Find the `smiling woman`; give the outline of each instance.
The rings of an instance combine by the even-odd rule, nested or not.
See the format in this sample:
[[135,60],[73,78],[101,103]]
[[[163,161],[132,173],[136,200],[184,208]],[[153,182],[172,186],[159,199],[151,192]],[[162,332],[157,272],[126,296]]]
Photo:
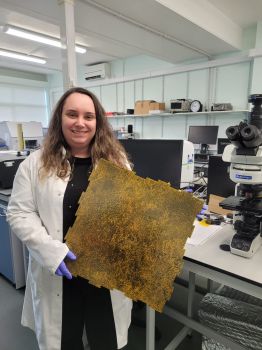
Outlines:
[[83,157],[90,156],[92,159],[92,165],[95,166],[98,160],[102,158],[109,160],[122,167],[126,167],[126,153],[120,142],[116,139],[106,116],[104,109],[94,94],[87,90],[82,88],[72,88],[63,95],[58,102],[54,110],[50,123],[41,158],[44,163],[40,171],[43,176],[49,172],[55,172],[60,178],[65,178],[70,170],[68,161],[73,156]]
[[67,99],[64,105],[62,113],[62,131],[65,139],[68,144],[71,148],[71,152],[73,156],[82,158],[85,157],[90,156],[90,148],[89,146],[95,134],[96,130],[96,116],[94,104],[92,100],[89,96],[79,93],[72,93]]
[[115,350],[126,346],[128,329],[131,321],[132,301],[119,291],[95,287],[85,279],[72,276],[66,265],[66,259],[73,260],[77,259],[63,241],[69,227],[73,226],[80,196],[87,189],[89,174],[100,158],[105,158],[124,168],[130,168],[123,148],[115,137],[105,115],[105,111],[96,97],[90,91],[80,88],[72,88],[61,97],[53,113],[47,135],[42,149],[34,152],[22,163],[17,172],[7,213],[7,218],[14,233],[22,240],[29,250],[29,265],[22,320],[22,324],[35,330],[40,350],[60,349],[65,350],[83,350],[82,336],[85,325],[88,342],[92,349]]

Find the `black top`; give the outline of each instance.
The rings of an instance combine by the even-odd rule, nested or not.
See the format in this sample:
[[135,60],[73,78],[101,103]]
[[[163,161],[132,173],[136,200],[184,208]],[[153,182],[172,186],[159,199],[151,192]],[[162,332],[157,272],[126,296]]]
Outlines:
[[64,238],[69,228],[73,225],[76,218],[75,214],[78,208],[78,202],[81,195],[83,191],[85,191],[88,185],[89,181],[89,176],[91,172],[92,167],[92,163],[91,158],[81,158],[73,157],[71,162],[71,166],[73,170],[71,177],[71,179],[68,183],[65,191],[63,203],[63,236]]

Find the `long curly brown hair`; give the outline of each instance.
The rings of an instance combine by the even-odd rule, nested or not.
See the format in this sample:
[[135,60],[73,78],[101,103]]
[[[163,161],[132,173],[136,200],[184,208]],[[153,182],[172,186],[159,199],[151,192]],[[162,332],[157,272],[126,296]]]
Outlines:
[[70,165],[69,161],[72,157],[70,148],[66,141],[62,132],[62,111],[66,100],[71,94],[76,93],[84,94],[90,97],[94,104],[96,116],[96,133],[89,146],[92,160],[93,167],[96,165],[99,159],[103,158],[111,161],[117,165],[126,168],[127,166],[128,157],[121,143],[117,140],[109,123],[105,115],[105,111],[98,99],[92,92],[80,87],[74,87],[65,92],[58,102],[53,112],[49,125],[48,131],[43,145],[43,149],[41,157],[42,162],[42,166],[40,170],[40,178],[51,174],[55,174],[60,178],[65,178],[68,174],[70,169]]

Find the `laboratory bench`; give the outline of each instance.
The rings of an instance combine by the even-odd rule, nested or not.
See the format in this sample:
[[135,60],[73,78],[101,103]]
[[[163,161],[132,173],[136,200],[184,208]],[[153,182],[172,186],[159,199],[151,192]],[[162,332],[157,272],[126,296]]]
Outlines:
[[[189,277],[187,312],[183,313],[170,307],[168,304],[164,307],[163,313],[168,316],[176,320],[184,325],[182,329],[168,345],[165,350],[176,349],[184,338],[194,330],[210,338],[223,344],[233,350],[245,350],[245,347],[231,339],[229,333],[227,336],[204,325],[198,320],[193,317],[193,307],[195,294],[196,276],[200,276],[206,279],[208,283],[210,292],[212,289],[213,282],[224,285],[246,294],[255,298],[262,299],[262,277],[260,269],[262,262],[262,248],[250,259],[245,258],[220,249],[221,243],[228,243],[233,234],[233,229],[232,225],[226,225],[219,231],[201,245],[186,245],[183,261],[183,269],[189,272]],[[147,305],[146,350],[155,350],[155,311]]]

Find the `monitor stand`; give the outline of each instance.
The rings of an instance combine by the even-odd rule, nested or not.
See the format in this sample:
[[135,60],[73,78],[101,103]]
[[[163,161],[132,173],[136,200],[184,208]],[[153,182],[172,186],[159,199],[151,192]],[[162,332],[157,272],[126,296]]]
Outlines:
[[209,155],[208,151],[209,145],[207,144],[201,144],[201,147],[199,153],[195,153],[195,162],[199,162],[208,163]]

